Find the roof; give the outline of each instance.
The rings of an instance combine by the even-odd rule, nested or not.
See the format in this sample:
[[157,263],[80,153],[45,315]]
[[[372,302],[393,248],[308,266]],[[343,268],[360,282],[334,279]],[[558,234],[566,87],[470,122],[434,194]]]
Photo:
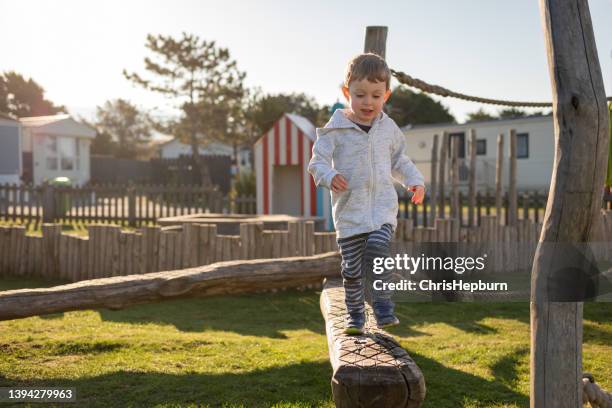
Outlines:
[[57,115],[30,117],[19,118],[19,120],[25,128],[36,129],[37,132],[54,135],[63,135],[68,136],[94,138],[96,134],[95,129],[88,125],[75,120],[68,114],[61,114]]
[[[275,124],[282,120],[285,116],[310,140],[314,142],[316,139],[316,130],[315,126],[311,123],[309,119],[300,115],[293,113],[285,113],[276,121],[273,123]],[[274,124],[271,128],[266,131],[256,140],[255,144],[259,143],[268,132],[273,128]]]
[[552,114],[547,115],[539,115],[524,117],[519,117],[507,119],[501,119],[483,120],[464,123],[459,124],[450,122],[430,124],[414,125],[407,125],[401,128],[402,131],[406,131],[423,129],[430,128],[453,127],[453,128],[466,127],[474,127],[475,125],[494,124],[499,124],[514,123],[520,121],[540,121],[546,118],[552,118]]
[[30,117],[25,117],[19,118],[20,122],[30,127],[34,127],[43,126],[49,124],[54,123],[70,118],[70,115],[66,114],[61,114],[57,115],[42,116]]
[[286,113],[286,116],[306,135],[310,140],[315,141],[316,139],[316,129],[314,125],[310,121],[310,120],[305,117],[292,113]]

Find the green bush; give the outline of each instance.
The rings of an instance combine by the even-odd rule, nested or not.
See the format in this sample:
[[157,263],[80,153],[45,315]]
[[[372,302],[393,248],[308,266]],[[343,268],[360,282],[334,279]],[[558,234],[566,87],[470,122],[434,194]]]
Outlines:
[[249,172],[242,172],[239,176],[234,184],[233,190],[231,194],[232,197],[251,196],[256,196],[256,184],[255,173],[252,171]]

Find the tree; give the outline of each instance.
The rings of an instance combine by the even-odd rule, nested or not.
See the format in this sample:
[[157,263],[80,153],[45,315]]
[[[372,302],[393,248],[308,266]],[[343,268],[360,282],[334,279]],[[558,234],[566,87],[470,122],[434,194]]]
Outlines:
[[498,118],[503,119],[507,119],[525,117],[529,115],[524,111],[516,108],[509,108],[498,111]]
[[204,145],[213,140],[225,140],[234,130],[233,125],[235,121],[232,117],[243,94],[242,82],[246,74],[238,70],[235,61],[231,59],[227,48],[217,47],[215,42],[202,40],[196,35],[182,33],[182,38],[177,39],[161,35],[154,36],[150,34],[147,37],[146,46],[154,56],[145,58],[145,68],[155,79],[145,79],[136,73],[128,73],[124,69],[123,74],[129,80],[147,89],[175,98],[182,114],[179,119],[157,124],[164,132],[173,134],[191,145],[195,169],[199,174],[203,185],[211,185],[207,167],[202,165],[199,155],[199,145]]
[[285,113],[295,113],[305,117],[311,121],[315,126],[323,126],[329,115],[329,106],[320,107],[313,98],[303,93],[299,93],[281,94],[283,93],[262,95],[256,90],[252,95],[251,103],[248,109],[248,119],[254,124],[257,137],[271,128],[276,121]]
[[[114,141],[111,135],[105,132],[102,132],[98,129],[96,129],[96,135],[90,146],[90,151],[92,155],[106,155],[115,157],[118,151],[117,142]],[[90,125],[95,128],[95,124]],[[83,121],[83,119],[80,120]]]
[[44,98],[44,89],[31,78],[26,80],[22,75],[10,70],[0,75],[0,112],[3,112],[15,118],[37,116],[52,115],[66,111],[65,106],[56,106],[50,101]]
[[394,119],[399,126],[436,123],[456,123],[455,119],[441,103],[434,100],[425,93],[416,93],[406,87],[398,86],[393,91],[386,104],[386,110],[391,118]]
[[117,99],[113,101],[108,101],[101,107],[97,107],[97,120],[95,126],[101,136],[100,141],[102,143],[107,134],[116,144],[116,150],[115,157],[126,158],[136,158],[150,140],[151,136],[151,128],[150,119],[146,113],[139,111],[137,107],[123,99]]
[[465,122],[468,123],[478,121],[490,120],[494,120],[498,118],[486,112],[481,108],[478,111],[470,113],[467,114],[467,118]]

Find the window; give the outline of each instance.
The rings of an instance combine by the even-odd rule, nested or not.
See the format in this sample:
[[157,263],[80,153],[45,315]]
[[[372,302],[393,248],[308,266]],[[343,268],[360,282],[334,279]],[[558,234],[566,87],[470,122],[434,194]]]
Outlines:
[[528,138],[529,134],[527,133],[521,133],[516,135],[517,139],[517,159],[524,158],[528,158],[529,156],[529,142]]
[[486,155],[486,139],[477,139],[476,142],[476,155]]
[[76,153],[77,153],[76,138],[62,137],[59,140],[59,153],[61,161],[61,170],[75,170]]
[[46,166],[48,170],[58,170],[57,138],[54,136],[45,136],[46,160]]
[[447,147],[448,156],[450,159],[452,150],[452,145],[454,138],[458,138],[458,158],[465,158],[465,133],[463,132],[459,132],[455,133],[450,133],[448,139],[449,143]]

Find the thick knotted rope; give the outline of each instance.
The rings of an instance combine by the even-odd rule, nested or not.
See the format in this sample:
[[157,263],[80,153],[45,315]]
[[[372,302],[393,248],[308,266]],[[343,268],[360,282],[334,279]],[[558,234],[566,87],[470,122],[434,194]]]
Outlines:
[[[552,103],[548,102],[534,102],[512,101],[492,99],[472,96],[452,91],[437,85],[432,85],[420,80],[400,71],[396,71],[391,69],[391,73],[397,78],[400,83],[422,90],[424,92],[434,94],[445,97],[452,97],[469,101],[477,102],[485,104],[489,104],[516,107],[552,107]],[[612,97],[608,97],[607,100],[612,102]]]
[[583,381],[583,404],[589,403],[592,408],[612,408],[612,393],[606,391],[600,388],[595,382],[593,375],[589,373],[584,373],[582,381]]

